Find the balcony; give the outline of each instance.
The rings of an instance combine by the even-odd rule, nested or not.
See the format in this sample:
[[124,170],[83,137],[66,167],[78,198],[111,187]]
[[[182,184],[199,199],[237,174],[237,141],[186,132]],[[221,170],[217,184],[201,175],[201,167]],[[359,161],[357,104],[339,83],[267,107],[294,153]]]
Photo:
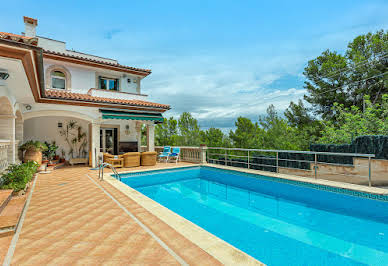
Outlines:
[[146,101],[148,96],[149,95],[142,94],[125,92],[109,90],[105,90],[101,89],[91,88],[88,92],[89,95],[95,97],[99,97],[115,99],[130,100],[139,100]]

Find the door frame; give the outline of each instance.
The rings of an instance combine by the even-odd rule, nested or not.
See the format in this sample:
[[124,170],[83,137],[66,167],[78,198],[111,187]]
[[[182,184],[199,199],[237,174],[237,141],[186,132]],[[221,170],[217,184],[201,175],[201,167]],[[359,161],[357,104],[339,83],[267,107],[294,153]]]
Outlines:
[[[106,129],[115,129],[117,130],[117,134],[116,143],[114,143],[114,150],[116,147],[118,153],[119,144],[120,140],[120,125],[100,124],[100,131],[99,136],[101,139],[101,129],[103,133]],[[103,147],[100,147],[100,152],[105,152]],[[105,138],[103,138],[103,143],[105,140]]]

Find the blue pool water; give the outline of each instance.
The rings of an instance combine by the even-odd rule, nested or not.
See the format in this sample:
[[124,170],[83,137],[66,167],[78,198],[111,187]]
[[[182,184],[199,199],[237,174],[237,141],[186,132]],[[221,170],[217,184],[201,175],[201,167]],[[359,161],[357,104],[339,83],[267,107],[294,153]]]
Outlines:
[[257,259],[269,265],[388,265],[388,202],[384,200],[377,200],[340,193],[335,193],[290,182],[279,182],[271,178],[205,167],[194,168],[121,175],[123,182],[147,196]]

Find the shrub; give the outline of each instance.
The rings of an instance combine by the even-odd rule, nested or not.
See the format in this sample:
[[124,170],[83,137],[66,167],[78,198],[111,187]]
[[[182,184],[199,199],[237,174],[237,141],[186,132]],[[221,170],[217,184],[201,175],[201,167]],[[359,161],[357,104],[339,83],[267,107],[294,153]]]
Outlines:
[[31,181],[33,176],[37,170],[38,166],[39,165],[35,162],[32,161],[21,164],[13,164],[8,167],[5,174],[1,177],[2,181],[1,189],[14,189],[16,192],[24,189],[27,183]]
[[56,153],[56,151],[58,148],[55,141],[54,141],[51,143],[45,141],[44,144],[47,148],[45,151],[43,151],[44,156],[49,160],[51,160],[55,157]]
[[47,150],[48,149],[45,143],[43,143],[39,141],[35,141],[29,140],[31,141],[28,141],[22,145],[20,146],[20,150],[24,151],[25,150],[41,151],[42,152]]

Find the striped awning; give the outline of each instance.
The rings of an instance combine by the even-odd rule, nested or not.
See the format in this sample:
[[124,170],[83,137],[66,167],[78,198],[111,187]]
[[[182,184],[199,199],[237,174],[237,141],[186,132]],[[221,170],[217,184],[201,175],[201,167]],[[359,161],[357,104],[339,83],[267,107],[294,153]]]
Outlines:
[[130,112],[118,111],[104,110],[100,110],[102,114],[102,118],[105,119],[112,119],[133,120],[137,120],[154,121],[162,123],[164,120],[162,114],[158,113],[144,113]]

